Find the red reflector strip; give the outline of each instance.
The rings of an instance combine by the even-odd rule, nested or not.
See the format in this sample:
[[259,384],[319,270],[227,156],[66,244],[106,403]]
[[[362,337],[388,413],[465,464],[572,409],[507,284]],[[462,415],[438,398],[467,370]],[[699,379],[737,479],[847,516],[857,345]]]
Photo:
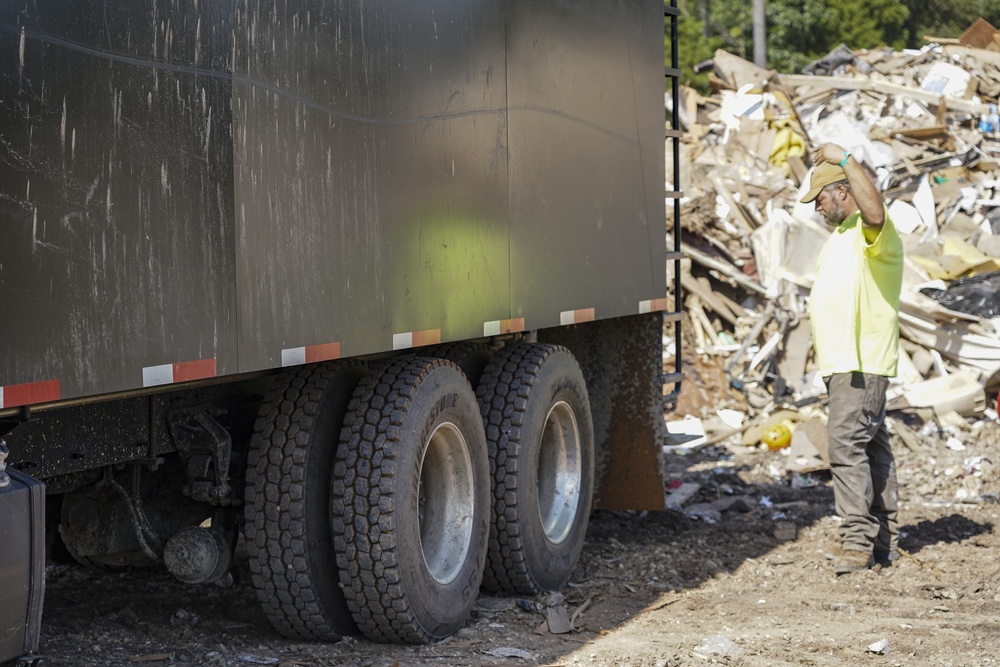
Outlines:
[[147,387],[215,377],[217,373],[216,359],[211,358],[147,367],[143,367],[143,386]]
[[341,358],[341,347],[339,342],[328,343],[294,348],[283,349],[281,353],[282,366],[285,367],[291,366],[337,359]]
[[7,408],[60,400],[60,380],[55,380],[44,381],[0,387],[0,408]]
[[657,299],[640,301],[639,304],[639,314],[645,314],[655,312],[664,311],[668,309],[667,297]]
[[586,308],[588,309],[583,309],[568,311],[564,311],[560,313],[560,323],[563,325],[576,324],[595,320],[595,308]]
[[216,358],[207,359],[184,362],[174,363],[173,368],[174,382],[181,382],[208,378],[216,376]]
[[523,332],[525,329],[525,321],[523,317],[518,318],[484,322],[483,332],[485,336],[493,336],[508,333]]
[[441,342],[441,333],[440,329],[425,330],[393,334],[393,350],[406,349],[428,345],[437,344]]
[[305,350],[307,363],[311,363],[329,360],[339,359],[341,355],[340,346],[339,342],[310,346],[306,346]]

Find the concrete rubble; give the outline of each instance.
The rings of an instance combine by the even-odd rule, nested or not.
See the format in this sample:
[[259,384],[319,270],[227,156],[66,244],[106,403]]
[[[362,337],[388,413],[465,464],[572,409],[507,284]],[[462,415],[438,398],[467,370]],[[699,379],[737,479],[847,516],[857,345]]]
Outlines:
[[[681,149],[683,266],[680,274],[685,316],[681,348],[688,381],[667,424],[668,451],[708,444],[781,450],[778,465],[788,482],[825,469],[825,387],[814,371],[807,305],[817,256],[830,231],[812,206],[799,203],[808,181],[811,151],[828,140],[841,144],[862,162],[879,185],[907,251],[900,317],[901,341],[899,373],[889,388],[889,420],[896,448],[914,454],[912,468],[926,467],[925,492],[941,502],[996,502],[996,482],[988,475],[992,450],[1000,445],[996,406],[1000,387],[1000,117],[1000,32],[980,19],[958,40],[933,40],[920,50],[853,51],[844,45],[794,75],[764,70],[723,50],[714,54],[710,97],[683,88],[679,113],[685,136]],[[668,158],[667,190],[675,189]]]

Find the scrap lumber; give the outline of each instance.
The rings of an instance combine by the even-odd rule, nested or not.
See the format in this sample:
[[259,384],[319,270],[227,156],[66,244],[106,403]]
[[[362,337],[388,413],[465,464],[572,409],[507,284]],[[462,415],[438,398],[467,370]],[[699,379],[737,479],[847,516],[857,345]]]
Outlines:
[[779,77],[782,83],[795,86],[847,90],[873,91],[888,95],[907,96],[915,100],[933,105],[945,105],[949,108],[977,115],[981,115],[989,112],[989,105],[959,98],[948,97],[920,89],[875,79],[818,76],[806,75],[783,75]]
[[765,288],[746,276],[740,271],[737,268],[715,259],[697,249],[689,244],[682,243],[682,248],[685,253],[698,263],[708,268],[716,270],[730,278],[742,286],[760,295],[766,296],[767,292]]

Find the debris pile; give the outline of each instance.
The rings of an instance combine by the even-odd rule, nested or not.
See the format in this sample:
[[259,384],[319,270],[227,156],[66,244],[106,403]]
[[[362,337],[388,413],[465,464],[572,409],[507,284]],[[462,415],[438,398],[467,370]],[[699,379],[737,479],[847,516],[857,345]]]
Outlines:
[[[935,40],[922,49],[853,51],[843,45],[797,75],[777,74],[720,50],[714,55],[711,97],[685,87],[678,110],[685,136],[681,147],[682,235],[685,258],[679,281],[685,296],[685,339],[681,347],[688,378],[676,408],[683,418],[668,423],[668,447],[718,443],[785,450],[784,471],[791,477],[825,468],[825,387],[815,371],[807,306],[818,254],[830,231],[811,205],[798,203],[808,183],[811,151],[829,141],[842,145],[864,165],[880,189],[907,250],[900,316],[900,372],[889,387],[889,423],[897,444],[927,462],[943,451],[959,462],[944,473],[928,472],[925,494],[946,500],[973,502],[996,499],[997,487],[986,481],[990,452],[997,442],[997,397],[1000,390],[1000,63],[1000,32],[981,19],[957,40]],[[726,390],[729,400],[697,387],[707,383]]]

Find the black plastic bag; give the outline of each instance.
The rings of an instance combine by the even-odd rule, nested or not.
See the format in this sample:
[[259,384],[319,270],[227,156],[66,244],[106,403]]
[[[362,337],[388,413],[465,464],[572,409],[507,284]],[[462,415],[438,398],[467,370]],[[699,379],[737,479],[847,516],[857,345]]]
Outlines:
[[1000,272],[992,272],[967,278],[963,278],[955,281],[944,290],[932,288],[924,288],[920,291],[949,309],[989,319],[1000,317]]

